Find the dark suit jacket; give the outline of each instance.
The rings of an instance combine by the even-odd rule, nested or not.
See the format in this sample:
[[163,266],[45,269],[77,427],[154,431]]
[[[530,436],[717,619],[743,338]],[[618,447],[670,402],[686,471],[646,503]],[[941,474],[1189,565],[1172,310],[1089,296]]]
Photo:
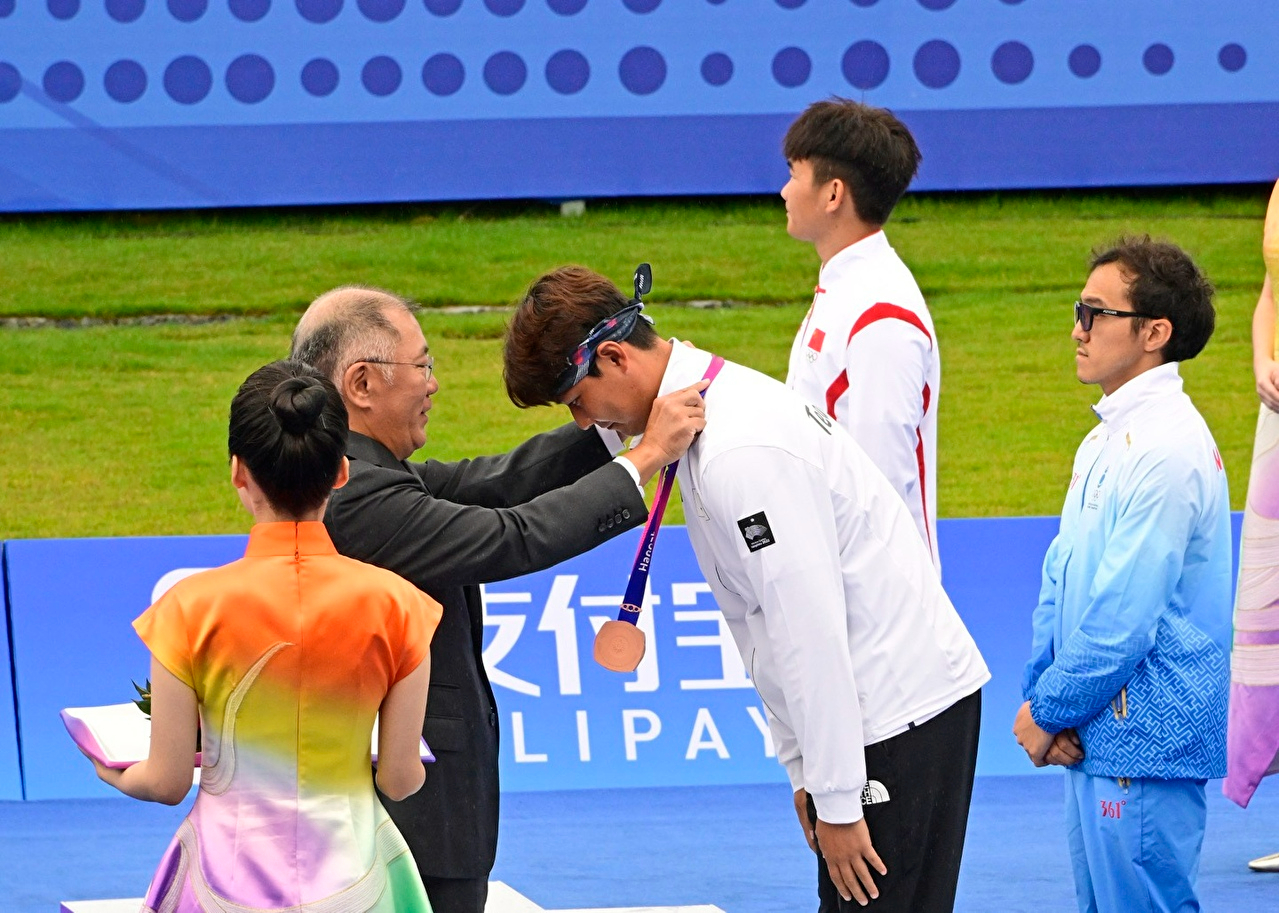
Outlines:
[[407,841],[424,878],[486,878],[495,860],[498,818],[497,705],[482,662],[482,610],[479,584],[506,579],[543,569],[588,550],[647,519],[645,503],[627,470],[615,464],[595,431],[568,426],[532,438],[508,454],[452,463],[399,461],[382,444],[352,431],[349,438],[350,481],[332,496],[324,521],[339,552],[398,573],[443,604],[443,616],[431,645],[430,690],[423,734],[436,756],[421,790],[401,803],[381,798]]

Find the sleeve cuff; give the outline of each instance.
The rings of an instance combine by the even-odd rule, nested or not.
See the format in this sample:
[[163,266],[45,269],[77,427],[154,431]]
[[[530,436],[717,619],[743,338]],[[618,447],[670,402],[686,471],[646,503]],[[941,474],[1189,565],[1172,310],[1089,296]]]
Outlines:
[[628,473],[639,492],[642,499],[644,495],[643,487],[640,483],[639,471],[632,461],[620,456],[614,458],[613,462],[622,466]]
[[1029,712],[1035,724],[1048,733],[1054,735],[1070,726],[1057,725],[1056,721],[1048,718],[1043,700],[1031,696],[1028,700],[1030,705]]
[[829,824],[847,824],[856,822],[864,818],[860,790],[853,792],[833,792],[818,795],[810,793],[819,819]]

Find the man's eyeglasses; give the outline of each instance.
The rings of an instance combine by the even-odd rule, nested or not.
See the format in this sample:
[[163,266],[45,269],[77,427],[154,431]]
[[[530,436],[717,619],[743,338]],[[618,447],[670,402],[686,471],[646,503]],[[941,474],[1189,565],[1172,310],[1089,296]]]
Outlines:
[[431,379],[433,372],[434,360],[433,356],[427,356],[423,363],[394,361],[390,360],[374,359],[360,359],[361,362],[373,364],[401,365],[414,367],[424,372],[426,382]]
[[1075,320],[1084,332],[1090,332],[1092,328],[1094,319],[1097,314],[1119,317],[1141,318],[1150,316],[1132,311],[1120,311],[1114,309],[1095,307],[1078,300],[1074,304],[1074,314]]

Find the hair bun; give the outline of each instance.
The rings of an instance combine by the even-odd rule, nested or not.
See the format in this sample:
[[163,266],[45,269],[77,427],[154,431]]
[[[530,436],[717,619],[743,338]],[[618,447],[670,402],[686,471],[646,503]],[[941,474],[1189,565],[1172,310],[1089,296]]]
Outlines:
[[313,429],[321,417],[326,404],[326,392],[318,377],[292,377],[281,382],[272,390],[270,410],[285,432],[297,436],[304,435]]

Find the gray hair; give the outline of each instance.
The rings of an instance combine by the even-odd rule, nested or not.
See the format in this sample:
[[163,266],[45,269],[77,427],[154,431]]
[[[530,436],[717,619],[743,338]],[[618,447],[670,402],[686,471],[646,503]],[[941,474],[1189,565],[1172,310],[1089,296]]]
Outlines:
[[[330,379],[341,390],[343,376],[350,365],[359,361],[386,362],[393,358],[395,348],[401,339],[398,332],[387,317],[387,310],[398,308],[413,314],[418,309],[412,302],[390,292],[372,287],[352,285],[336,288],[318,297],[302,316],[292,336],[290,358],[308,364]],[[393,365],[380,363],[378,367],[387,383],[392,381]]]

